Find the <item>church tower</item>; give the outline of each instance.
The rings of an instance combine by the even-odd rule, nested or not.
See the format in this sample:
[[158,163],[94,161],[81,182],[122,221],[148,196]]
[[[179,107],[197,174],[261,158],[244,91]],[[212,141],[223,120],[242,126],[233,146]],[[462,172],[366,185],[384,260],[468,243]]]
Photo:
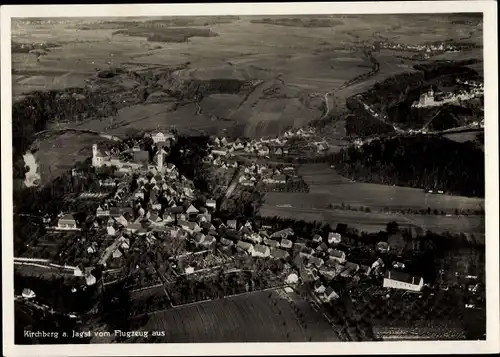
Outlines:
[[163,173],[164,169],[164,164],[163,162],[164,158],[164,154],[166,154],[162,147],[157,153],[157,168],[158,172]]
[[97,144],[93,144],[92,149],[92,166],[95,167],[100,167],[101,165],[100,159],[98,151],[98,147]]

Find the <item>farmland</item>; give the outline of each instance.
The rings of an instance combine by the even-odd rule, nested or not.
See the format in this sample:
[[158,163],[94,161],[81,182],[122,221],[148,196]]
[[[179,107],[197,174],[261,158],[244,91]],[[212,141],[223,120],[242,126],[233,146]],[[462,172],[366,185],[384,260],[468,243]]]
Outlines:
[[[477,210],[484,209],[484,199],[445,195],[427,194],[423,190],[403,187],[353,182],[337,174],[334,170],[323,164],[306,164],[299,169],[299,173],[310,187],[310,193],[282,193],[270,192],[265,194],[265,202],[259,213],[263,216],[280,216],[286,218],[302,219],[310,221],[324,221],[335,224],[340,223],[345,223],[354,227],[361,231],[374,232],[384,229],[388,221],[395,221],[402,225],[418,226],[432,231],[439,232],[449,231],[459,233],[463,232],[473,234],[478,237],[484,237],[485,228],[484,217],[479,215],[457,216],[404,214],[388,213],[383,211],[396,211],[410,209],[420,210],[429,208],[451,213],[456,210]],[[349,206],[357,210],[331,209],[342,204],[346,207]],[[369,208],[369,212],[363,211],[359,208]]]
[[[107,90],[119,112],[101,121],[93,117],[87,117],[79,125],[82,129],[98,127],[105,131],[123,132],[128,128],[154,129],[159,125],[173,125],[182,131],[199,131],[250,137],[281,134],[290,127],[298,128],[322,116],[323,95],[334,90],[330,97],[332,113],[341,112],[346,98],[396,73],[410,70],[414,62],[406,59],[403,64],[390,50],[374,54],[381,67],[375,75],[340,91],[334,91],[347,81],[371,71],[371,64],[363,50],[364,44],[393,34],[396,28],[399,42],[405,43],[416,38],[405,33],[413,34],[423,20],[418,17],[393,16],[389,19],[378,16],[322,17],[318,20],[275,17],[276,21],[258,17],[163,18],[146,21],[118,21],[111,19],[73,19],[48,23],[42,22],[17,20],[13,22],[12,33],[15,44],[12,56],[13,82],[13,93],[16,100],[36,90],[62,90],[72,88],[99,88]],[[196,101],[188,101],[180,104],[170,96],[172,91],[189,92],[198,81],[229,80],[262,82],[249,93],[206,93]],[[43,182],[46,176],[57,176],[66,164],[65,160],[89,145],[86,140],[71,140],[71,145],[52,149],[46,155],[54,159],[39,158]],[[451,31],[441,16],[426,16],[425,21],[433,24],[435,31],[428,39],[458,39],[474,32],[474,27],[464,25],[459,32]],[[123,70],[125,74],[116,76],[117,81],[106,78],[95,78],[95,74],[112,68]],[[175,67],[173,80],[157,80],[155,71]],[[154,42],[155,33],[163,34],[175,42]],[[136,77],[128,76],[132,73],[146,73],[147,79],[139,83]],[[42,43],[51,44],[41,51],[30,51],[25,49],[40,48]],[[143,102],[137,102],[141,92],[146,93]],[[341,133],[345,130],[340,127],[334,130]]]
[[[297,313],[291,302],[283,298],[275,291],[261,291],[223,299],[186,305],[153,314],[144,326],[138,322],[143,319],[136,319],[137,327],[132,320],[132,328],[140,330],[159,331],[165,331],[166,336],[161,338],[156,342],[173,343],[235,342],[281,342],[338,341],[337,337],[331,326],[321,314],[309,309],[305,315],[308,321],[301,323]],[[129,341],[130,342],[149,342],[145,340]]]

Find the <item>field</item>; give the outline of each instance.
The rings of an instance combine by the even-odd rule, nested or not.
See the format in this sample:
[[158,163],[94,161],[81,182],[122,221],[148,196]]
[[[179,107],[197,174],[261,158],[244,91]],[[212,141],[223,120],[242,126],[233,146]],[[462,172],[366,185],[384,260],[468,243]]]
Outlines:
[[[423,190],[403,187],[353,182],[337,174],[334,170],[323,164],[306,164],[299,169],[299,173],[309,185],[310,193],[278,193],[270,192],[265,194],[265,203],[259,212],[264,216],[276,216],[313,221],[323,221],[335,224],[340,223],[345,223],[362,231],[375,232],[384,229],[387,223],[394,220],[401,225],[419,226],[426,230],[438,232],[448,231],[458,233],[468,233],[473,234],[477,237],[484,237],[485,231],[484,216],[454,216],[404,214],[395,214],[380,212],[385,208],[390,210],[413,209],[433,209],[442,210],[453,214],[454,210],[475,210],[484,208],[484,199],[444,195],[427,194]],[[328,209],[328,204],[341,207],[342,203],[356,209],[368,207],[372,212],[351,211],[335,209]],[[282,205],[291,205],[286,207]]]
[[[311,202],[311,208],[323,208],[330,203],[334,205],[343,203],[355,206],[364,206],[373,209],[380,209],[386,207],[394,209],[410,208],[414,209],[429,208],[443,210],[452,210],[456,209],[463,210],[469,209],[474,210],[484,208],[484,199],[446,195],[427,194],[423,190],[413,188],[354,182],[337,174],[334,170],[323,164],[306,164],[299,169],[299,173],[310,186],[310,193],[302,199],[305,205]],[[269,196],[272,203],[280,198]]]
[[[331,326],[321,314],[312,310],[302,311],[307,321],[300,322],[296,308],[304,309],[303,305],[293,308],[293,303],[284,298],[276,291],[262,291],[253,293],[211,301],[187,305],[153,314],[145,325],[133,326],[134,320],[131,327],[138,330],[165,331],[166,336],[157,340],[157,342],[170,343],[238,342],[296,342],[319,341],[334,341],[338,340]],[[143,339],[129,342],[147,342],[147,339]],[[143,321],[139,317],[136,322]]]
[[[174,125],[181,131],[217,133],[249,137],[280,134],[291,127],[301,127],[323,115],[322,103],[325,93],[331,92],[328,101],[332,113],[342,111],[346,98],[396,73],[410,71],[414,62],[397,58],[393,52],[386,50],[373,54],[380,63],[380,71],[373,76],[342,90],[337,90],[344,82],[371,71],[370,61],[363,52],[364,44],[386,37],[405,44],[416,41],[456,40],[470,35],[476,42],[481,40],[473,25],[449,26],[453,19],[440,16],[394,16],[323,16],[314,21],[285,17],[276,22],[285,26],[262,22],[264,16],[216,18],[151,18],[153,24],[144,24],[131,19],[83,18],[47,23],[20,19],[13,22],[12,31],[13,40],[17,43],[12,58],[13,82],[13,94],[16,100],[33,91],[49,89],[60,90],[70,87],[85,87],[88,79],[95,78],[96,72],[116,68],[132,71],[172,68],[181,65],[185,67],[174,72],[180,84],[194,80],[208,81],[221,79],[256,80],[263,82],[247,96],[239,94],[211,93],[203,97],[200,102],[173,107],[171,103],[150,104],[146,102],[140,105],[120,103],[121,110],[116,117],[101,122],[91,118],[80,124],[81,128],[100,128],[105,131],[124,132],[129,128],[155,129],[159,125]],[[66,159],[88,146],[88,140],[71,140],[71,144],[58,149],[51,149],[47,155],[54,159],[40,158],[42,172],[53,171],[55,176],[61,170],[57,165],[67,166]],[[157,42],[149,35],[159,28],[161,32],[179,34],[181,42]],[[127,82],[112,86],[113,95],[128,97],[137,83]],[[43,42],[50,43],[50,47],[38,52],[19,50],[17,44],[37,45]],[[422,24],[433,29],[432,34],[421,35]],[[189,36],[207,31],[218,35],[207,37]],[[168,88],[157,89],[155,93],[167,96]],[[344,129],[338,126],[337,134],[343,135]],[[141,90],[153,85],[141,83]],[[125,32],[144,36],[127,36]],[[63,137],[63,141],[70,141],[69,137]],[[99,86],[106,87],[105,80]]]

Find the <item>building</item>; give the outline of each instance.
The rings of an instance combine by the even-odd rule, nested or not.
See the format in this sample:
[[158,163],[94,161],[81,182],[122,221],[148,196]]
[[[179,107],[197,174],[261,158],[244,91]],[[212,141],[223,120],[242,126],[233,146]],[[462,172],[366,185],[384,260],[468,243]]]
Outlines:
[[233,229],[237,229],[237,221],[235,220],[228,220],[227,223],[227,227]]
[[273,238],[279,238],[283,239],[288,237],[294,235],[294,231],[290,228],[286,228],[286,229],[281,230],[273,233],[270,237]]
[[107,158],[107,156],[102,153],[98,148],[98,146],[97,144],[93,144],[92,149],[92,166],[98,168],[98,167],[102,167],[104,164],[104,162]]
[[67,214],[58,219],[58,223],[56,227],[57,230],[78,230],[76,221],[72,215],[71,214]]
[[352,277],[359,271],[360,267],[358,264],[350,262],[346,262],[344,265],[344,268],[340,275],[343,277]]
[[324,294],[326,290],[326,288],[319,280],[314,283],[314,290],[316,294]]
[[288,259],[289,255],[289,253],[281,249],[277,248],[271,248],[270,251],[270,256],[275,259],[284,259],[282,260]]
[[236,245],[237,250],[243,251],[249,254],[253,255],[254,247],[252,244],[242,241],[238,241]]
[[270,248],[267,246],[256,244],[252,253],[252,256],[264,258],[266,258],[270,256]]
[[388,288],[401,289],[411,291],[421,291],[423,287],[424,281],[423,283],[423,278],[415,276],[410,275],[402,272],[387,270],[384,276],[383,287]]
[[382,253],[386,253],[389,252],[390,248],[390,247],[389,243],[380,241],[377,245],[377,250]]
[[250,241],[253,243],[257,244],[261,243],[263,239],[262,238],[259,234],[253,232],[249,234],[245,234],[244,237],[245,239]]
[[280,245],[278,241],[270,239],[265,239],[263,240],[264,244],[265,244],[269,246],[274,248],[278,248]]
[[332,287],[328,287],[325,292],[323,296],[323,301],[327,302],[338,299],[339,297],[339,296],[334,290]]
[[174,139],[174,135],[170,133],[164,133],[158,130],[157,131],[153,131],[151,134],[151,137],[154,143],[164,142],[170,139]]
[[99,205],[96,211],[96,217],[105,217],[110,215],[110,211],[107,207],[103,208],[100,206]]
[[312,241],[315,243],[319,243],[322,242],[322,237],[320,235],[316,234],[313,237]]
[[210,199],[206,201],[205,206],[208,208],[212,209],[216,209],[216,201],[212,199]]
[[288,249],[292,248],[293,245],[292,241],[289,240],[285,238],[283,238],[280,243],[280,246],[283,248]]
[[308,265],[313,265],[317,267],[317,268],[321,267],[324,263],[324,260],[320,258],[312,256],[313,257],[310,257],[308,261]]
[[345,252],[335,249],[333,249],[333,250],[329,252],[329,260],[333,260],[337,261],[342,264],[346,261],[346,257]]
[[331,232],[330,232],[328,236],[328,243],[331,244],[337,244],[341,243],[341,235],[339,233]]

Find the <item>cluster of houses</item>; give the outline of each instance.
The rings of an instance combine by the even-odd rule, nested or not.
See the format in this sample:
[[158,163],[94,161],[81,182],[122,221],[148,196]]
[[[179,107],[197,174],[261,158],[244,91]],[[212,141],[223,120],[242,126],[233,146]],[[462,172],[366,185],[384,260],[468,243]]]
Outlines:
[[211,152],[207,156],[204,160],[215,167],[227,170],[239,168],[241,169],[241,173],[238,179],[240,186],[254,187],[259,181],[267,185],[284,185],[287,183],[288,177],[297,177],[296,168],[292,166],[287,166],[281,169],[273,168],[265,164],[252,163],[244,165],[238,162],[228,151],[222,150],[219,148],[212,148]]
[[[262,138],[245,141],[238,137],[234,142],[224,137],[221,138],[217,137],[214,138],[211,152],[213,159],[216,157],[230,157],[239,154],[252,154],[263,157],[268,158],[272,155],[275,156],[282,156],[291,154],[289,146],[289,139],[296,138],[302,138],[310,140],[315,134],[314,128],[298,128],[300,129],[286,131],[283,135],[272,138]],[[328,144],[324,141],[311,141],[307,144],[319,151],[323,151],[328,149]]]
[[386,41],[379,43],[379,47],[385,49],[401,50],[412,51],[424,52],[428,53],[435,52],[442,52],[446,51],[450,52],[454,52],[459,50],[459,48],[450,43],[443,42],[439,43],[425,44],[406,44],[394,43]]
[[[175,165],[165,162],[165,142],[169,136],[158,132],[151,135],[155,148],[152,163],[147,161],[131,175],[125,175],[118,181],[110,178],[100,179],[99,186],[113,189],[113,193],[100,204],[95,213],[94,229],[106,229],[107,236],[113,241],[106,247],[99,247],[98,242],[85,242],[87,254],[95,256],[94,265],[109,267],[111,261],[119,261],[137,240],[145,240],[150,246],[158,240],[164,241],[169,239],[188,240],[199,250],[213,250],[217,248],[228,256],[235,254],[246,254],[259,259],[299,260],[301,281],[315,281],[315,291],[321,299],[327,301],[335,298],[336,294],[328,284],[338,276],[351,279],[360,274],[368,275],[381,272],[385,265],[380,258],[370,266],[356,264],[347,260],[346,253],[338,248],[343,239],[339,233],[331,232],[325,237],[317,235],[308,240],[295,237],[293,230],[289,228],[275,232],[267,225],[257,229],[252,222],[238,222],[232,219],[223,222],[212,217],[217,208],[215,199],[209,199],[202,203],[194,204],[194,183],[181,175]],[[254,183],[261,176],[265,182],[284,183],[285,177],[294,171],[293,167],[276,170],[254,164],[243,169],[242,184],[247,180]],[[384,286],[394,288],[419,291],[423,283],[421,279],[414,277],[409,278],[396,269],[384,278]],[[80,230],[79,224],[72,215],[60,213],[54,229],[59,231]],[[88,285],[96,284],[96,278],[92,273],[92,268],[79,265],[75,268],[75,275],[84,276]],[[92,162],[95,167],[107,166],[112,160],[111,156],[101,155],[94,144]],[[377,248],[381,254],[389,252],[390,246],[382,241]],[[137,151],[132,148],[133,153],[142,152],[140,146]],[[195,269],[188,267],[190,273]]]

